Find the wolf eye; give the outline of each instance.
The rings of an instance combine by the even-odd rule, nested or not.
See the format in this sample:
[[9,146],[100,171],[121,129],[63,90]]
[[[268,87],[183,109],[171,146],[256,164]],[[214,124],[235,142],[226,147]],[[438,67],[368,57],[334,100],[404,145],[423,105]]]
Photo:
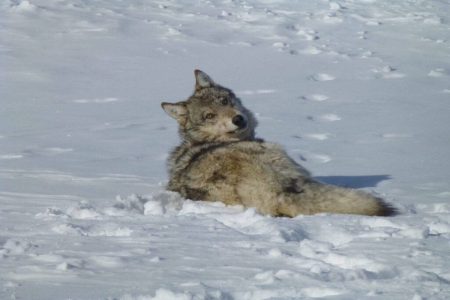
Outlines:
[[222,100],[221,98],[221,104],[225,106],[228,105],[229,102],[227,98],[223,98]]
[[204,117],[205,119],[209,119],[209,120],[214,118],[216,116],[212,113],[207,113]]

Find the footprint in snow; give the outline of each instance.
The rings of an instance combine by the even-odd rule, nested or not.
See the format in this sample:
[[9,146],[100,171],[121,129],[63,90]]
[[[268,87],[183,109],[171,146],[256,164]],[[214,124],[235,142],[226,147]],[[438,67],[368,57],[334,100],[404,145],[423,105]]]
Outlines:
[[284,26],[285,29],[291,32],[294,32],[301,40],[306,41],[310,41],[317,40],[320,38],[316,30],[309,28],[307,28],[301,27],[295,24],[289,24]]
[[290,45],[286,43],[282,42],[276,42],[271,45],[279,51],[282,52],[286,52],[292,55],[297,55],[298,53],[298,51],[293,49],[290,49]]
[[315,101],[320,102],[328,100],[329,98],[328,96],[321,94],[313,94],[309,95],[302,96],[299,98],[305,100],[310,101]]
[[358,38],[361,39],[366,40],[367,38],[367,36],[368,32],[366,31],[359,31],[358,34]]
[[375,73],[377,78],[392,79],[397,79],[402,78],[406,76],[405,74],[397,71],[397,69],[389,65],[387,65],[381,68],[372,69],[372,72]]
[[311,134],[307,134],[306,137],[314,140],[318,140],[320,141],[327,140],[330,136],[330,134],[326,133],[315,133]]
[[321,82],[326,81],[332,81],[336,79],[334,76],[326,73],[316,73],[318,74],[311,75],[309,78],[310,80],[315,81]]
[[341,119],[341,117],[335,114],[329,113],[331,114],[326,114],[322,115],[317,118],[313,116],[307,116],[307,119],[310,121],[314,121],[319,120],[323,122],[333,122],[340,121]]
[[320,39],[320,38],[315,30],[305,29],[300,29],[297,31],[297,35],[302,39],[306,41],[311,41]]
[[333,122],[342,120],[341,119],[341,117],[335,114],[329,113],[331,114],[326,114],[319,116],[320,120],[328,122]]
[[276,42],[272,44],[273,47],[279,49],[277,50],[283,51],[290,47],[291,46],[287,43],[283,42]]
[[300,53],[308,55],[316,55],[322,53],[323,51],[317,47],[313,46],[308,46],[310,47],[307,47],[300,51]]
[[332,12],[320,14],[316,19],[319,21],[322,21],[323,23],[330,24],[338,24],[343,22],[345,20],[339,16],[338,11],[330,11]]

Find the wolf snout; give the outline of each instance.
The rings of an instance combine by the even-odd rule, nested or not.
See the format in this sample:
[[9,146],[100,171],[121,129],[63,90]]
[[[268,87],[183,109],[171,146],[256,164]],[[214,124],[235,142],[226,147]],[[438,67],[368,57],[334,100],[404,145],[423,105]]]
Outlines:
[[234,116],[232,120],[232,123],[238,127],[240,129],[245,128],[247,126],[247,122],[244,116],[243,116],[239,114],[235,116]]

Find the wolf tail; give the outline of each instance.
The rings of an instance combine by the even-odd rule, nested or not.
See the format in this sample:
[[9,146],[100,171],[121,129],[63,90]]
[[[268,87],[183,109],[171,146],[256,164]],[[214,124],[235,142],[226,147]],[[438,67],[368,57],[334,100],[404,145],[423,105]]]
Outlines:
[[294,216],[301,214],[334,213],[343,214],[353,214],[373,216],[392,216],[398,213],[396,208],[385,202],[383,199],[362,191],[335,186],[312,181],[306,184],[300,193],[285,198],[284,205],[280,205],[280,215]]

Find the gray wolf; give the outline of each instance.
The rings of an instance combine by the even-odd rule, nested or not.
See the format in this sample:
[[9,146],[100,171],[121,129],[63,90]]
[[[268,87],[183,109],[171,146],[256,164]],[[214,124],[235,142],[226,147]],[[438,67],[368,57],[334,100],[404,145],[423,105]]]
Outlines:
[[229,205],[241,205],[255,208],[259,213],[274,216],[294,217],[300,214],[335,213],[346,214],[357,214],[373,216],[387,216],[395,214],[396,210],[380,198],[361,191],[325,184],[314,179],[306,169],[290,158],[280,146],[255,137],[256,120],[254,116],[242,103],[231,90],[216,83],[206,73],[195,69],[195,91],[187,100],[175,103],[163,102],[161,105],[165,112],[178,122],[181,144],[173,150],[168,159],[168,165],[170,177],[167,189],[180,193],[183,197],[194,200],[221,201]]

